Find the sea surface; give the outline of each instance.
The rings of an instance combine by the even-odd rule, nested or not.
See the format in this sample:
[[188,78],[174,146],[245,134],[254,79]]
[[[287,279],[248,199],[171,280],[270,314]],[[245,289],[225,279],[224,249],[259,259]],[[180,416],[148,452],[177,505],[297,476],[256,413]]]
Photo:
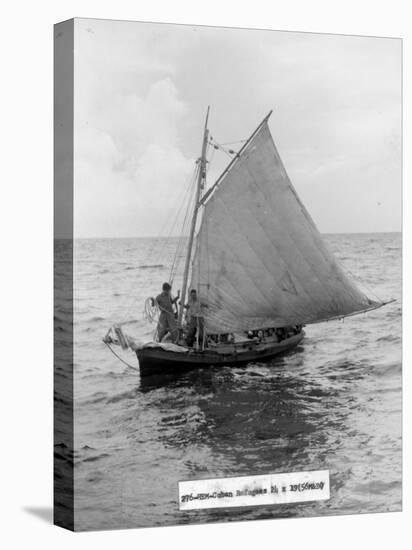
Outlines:
[[[174,239],[92,239],[75,241],[74,292],[75,305],[74,398],[75,529],[84,530],[291,517],[400,511],[401,505],[401,234],[326,234],[325,239],[344,267],[369,295],[397,301],[378,310],[345,319],[306,327],[306,337],[295,351],[268,363],[252,363],[247,366],[199,369],[177,377],[146,382],[140,379],[137,360],[133,353],[117,350],[129,366],[118,360],[101,341],[112,323],[128,319],[136,320],[128,331],[138,340],[150,340],[155,329],[143,317],[144,299],[158,293],[162,283],[167,279],[176,244]],[[177,483],[181,480],[313,470],[330,469],[331,496],[330,500],[295,504],[182,512],[178,510]],[[64,278],[65,252],[63,243],[55,254]],[[66,329],[62,315],[60,321],[62,334]],[[56,377],[66,376],[63,368]],[[64,461],[64,448],[58,455]]]

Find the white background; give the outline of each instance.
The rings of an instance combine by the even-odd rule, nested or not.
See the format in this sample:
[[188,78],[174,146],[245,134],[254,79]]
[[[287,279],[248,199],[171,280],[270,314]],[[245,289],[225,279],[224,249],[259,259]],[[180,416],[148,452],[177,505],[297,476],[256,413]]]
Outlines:
[[[404,37],[405,132],[404,151],[410,150],[410,127],[408,85],[411,60],[411,18],[406,1],[328,0],[267,2],[255,0],[243,8],[240,1],[209,0],[205,2],[185,1],[81,0],[45,1],[39,2],[10,1],[2,6],[0,39],[1,115],[0,119],[1,161],[0,235],[1,239],[1,371],[0,536],[3,548],[77,548],[127,548],[161,546],[169,548],[223,548],[227,546],[245,548],[262,544],[266,547],[309,548],[410,548],[408,522],[411,518],[408,494],[411,490],[409,469],[411,462],[410,441],[405,426],[404,513],[289,520],[277,520],[227,524],[74,534],[51,525],[52,485],[52,164],[52,24],[76,16],[311,31],[396,36]],[[410,378],[410,344],[404,352],[404,411],[406,420],[412,415],[409,400]],[[410,201],[408,155],[404,174],[404,205]],[[411,228],[410,217],[404,216],[404,244],[408,244]],[[411,332],[407,311],[405,317],[404,336]],[[408,267],[410,254],[404,251],[404,265]],[[409,302],[410,292],[405,287],[405,303]],[[412,277],[409,268],[403,281]]]

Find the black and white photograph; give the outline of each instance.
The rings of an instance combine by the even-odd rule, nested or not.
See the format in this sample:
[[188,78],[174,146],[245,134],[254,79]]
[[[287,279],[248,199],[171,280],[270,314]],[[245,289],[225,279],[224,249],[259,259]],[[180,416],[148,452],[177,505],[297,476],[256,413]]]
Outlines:
[[54,203],[54,341],[54,474],[55,524],[81,531],[392,512],[402,510],[402,42],[400,38],[81,18],[74,18],[54,26]]

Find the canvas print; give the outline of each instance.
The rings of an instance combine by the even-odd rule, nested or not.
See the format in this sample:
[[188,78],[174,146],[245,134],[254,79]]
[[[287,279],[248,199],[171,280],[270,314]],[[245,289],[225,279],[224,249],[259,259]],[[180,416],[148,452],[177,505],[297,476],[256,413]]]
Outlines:
[[55,524],[74,530],[112,529],[215,522],[401,511],[401,319],[401,194],[402,44],[401,39],[91,19],[80,18],[57,24],[54,29],[55,97],[55,430],[54,434]]

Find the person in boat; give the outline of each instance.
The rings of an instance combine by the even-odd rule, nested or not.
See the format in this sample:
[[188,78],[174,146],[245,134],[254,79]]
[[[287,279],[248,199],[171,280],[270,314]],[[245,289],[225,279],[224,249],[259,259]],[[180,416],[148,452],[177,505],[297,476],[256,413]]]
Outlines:
[[207,347],[214,346],[216,346],[218,343],[218,335],[214,334],[208,334],[207,337]]
[[162,291],[154,300],[152,297],[152,305],[156,303],[160,311],[159,319],[157,329],[159,343],[165,337],[167,333],[170,333],[170,337],[172,342],[176,341],[178,337],[178,327],[175,315],[175,311],[174,307],[180,296],[180,291],[177,292],[177,296],[173,299],[171,294],[172,286],[167,282],[165,282],[162,287]]
[[207,305],[200,302],[198,298],[196,289],[192,289],[190,292],[188,302],[184,306],[187,311],[187,332],[186,341],[187,345],[192,347],[197,337],[199,344],[202,345],[204,336],[204,319],[202,311],[202,308],[207,307]]

